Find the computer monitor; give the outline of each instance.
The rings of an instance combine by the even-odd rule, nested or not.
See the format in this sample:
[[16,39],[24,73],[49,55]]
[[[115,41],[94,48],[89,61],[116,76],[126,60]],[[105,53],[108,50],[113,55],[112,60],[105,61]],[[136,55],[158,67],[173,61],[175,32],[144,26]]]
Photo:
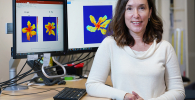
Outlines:
[[12,55],[14,59],[27,58],[27,55],[33,55],[38,54],[39,56],[43,54],[44,53],[51,53],[51,56],[56,56],[65,54],[66,50],[64,44],[65,46],[65,34],[63,34],[67,31],[66,20],[66,15],[67,1],[65,0],[13,0],[13,53]]
[[87,52],[95,52],[104,38],[106,37],[105,34],[109,24],[111,21],[112,17],[114,14],[113,12],[115,8],[117,1],[118,0],[67,0],[67,19],[68,31],[66,34],[67,46],[66,44],[67,51],[68,49],[67,54],[71,54]]

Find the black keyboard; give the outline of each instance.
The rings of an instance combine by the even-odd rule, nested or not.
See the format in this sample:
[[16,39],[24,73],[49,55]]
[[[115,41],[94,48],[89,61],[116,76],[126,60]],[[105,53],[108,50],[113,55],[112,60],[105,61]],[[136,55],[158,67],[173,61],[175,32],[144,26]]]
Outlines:
[[65,88],[52,98],[54,98],[54,100],[80,100],[86,93],[86,89],[72,88],[65,87]]

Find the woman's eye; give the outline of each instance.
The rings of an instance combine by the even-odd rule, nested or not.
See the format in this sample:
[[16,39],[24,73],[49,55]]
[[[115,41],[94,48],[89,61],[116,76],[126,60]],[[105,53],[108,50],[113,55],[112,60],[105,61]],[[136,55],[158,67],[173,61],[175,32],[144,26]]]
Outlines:
[[132,8],[127,8],[127,10],[132,10]]
[[145,9],[145,7],[140,7],[140,9]]

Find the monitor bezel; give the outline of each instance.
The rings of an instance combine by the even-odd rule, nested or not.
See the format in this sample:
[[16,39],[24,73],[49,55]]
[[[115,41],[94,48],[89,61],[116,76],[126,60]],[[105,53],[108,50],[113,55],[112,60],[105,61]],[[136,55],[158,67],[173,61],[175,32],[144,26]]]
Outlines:
[[63,32],[64,36],[63,34],[64,41],[62,42],[64,42],[63,49],[65,50],[61,51],[55,52],[57,51],[49,52],[40,52],[32,53],[34,52],[29,52],[29,54],[25,54],[17,55],[16,50],[16,45],[17,47],[16,42],[17,42],[16,39],[16,0],[12,0],[13,12],[12,11],[13,15],[13,51],[11,55],[13,58],[14,59],[18,59],[27,58],[27,55],[38,54],[39,57],[45,53],[50,53],[52,57],[53,56],[58,56],[65,55],[67,51],[66,42],[67,42],[66,38],[66,34],[64,34],[68,32],[67,29],[67,15],[66,17],[67,13],[67,9],[66,11],[67,7],[67,0],[33,0],[36,1],[58,1],[63,2],[63,19],[64,17],[63,24],[64,22]]
[[90,50],[79,50],[75,51],[77,50],[73,51],[69,49],[67,50],[66,55],[76,54],[81,53],[94,52],[96,52],[98,48],[99,47],[95,47]]
[[[92,52],[96,52],[98,50],[99,46],[97,47],[83,47],[85,48],[89,48],[84,50],[82,48],[82,51],[81,48],[74,48],[76,49],[80,49],[80,50],[73,50],[69,49],[68,38],[68,28],[67,29],[67,33],[66,31],[65,36],[66,40],[65,38],[66,41],[65,46],[67,47],[65,47],[67,51],[66,54],[67,55],[75,54],[82,53]],[[67,14],[67,23],[66,23],[68,27],[68,22],[69,22],[68,17],[68,12]],[[67,1],[67,7],[68,5],[68,0]],[[68,6],[67,9],[66,10],[68,10]],[[69,11],[65,11],[67,12]],[[105,37],[106,37],[106,36],[105,35]],[[100,42],[100,44],[101,44],[101,43]]]

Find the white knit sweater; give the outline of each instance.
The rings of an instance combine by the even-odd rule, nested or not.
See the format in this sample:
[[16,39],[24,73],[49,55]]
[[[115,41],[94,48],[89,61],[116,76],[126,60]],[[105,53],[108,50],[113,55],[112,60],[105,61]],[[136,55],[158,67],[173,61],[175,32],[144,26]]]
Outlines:
[[[184,100],[185,96],[184,86],[182,81],[180,72],[179,65],[175,52],[171,44],[166,41],[162,40],[158,45],[155,40],[148,50],[144,52],[140,53],[139,52],[135,53],[128,45],[122,48],[117,45],[113,37],[110,36],[105,38],[99,47],[97,51],[88,79],[86,83],[86,89],[88,94],[92,96],[110,98],[119,100],[123,100],[126,93],[132,93],[133,90],[140,95],[144,100]],[[111,78],[113,87],[105,85],[105,82],[110,71],[111,71]]]

